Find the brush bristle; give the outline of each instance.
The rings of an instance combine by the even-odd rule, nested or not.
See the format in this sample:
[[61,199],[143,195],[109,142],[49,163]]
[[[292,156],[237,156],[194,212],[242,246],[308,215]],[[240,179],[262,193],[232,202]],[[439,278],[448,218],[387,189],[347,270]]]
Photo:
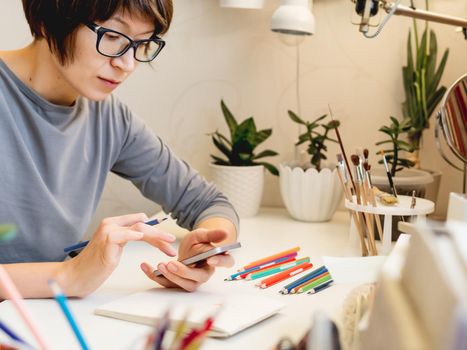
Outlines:
[[340,154],[337,154],[337,158],[338,162],[342,162],[343,161],[343,157],[342,154],[338,153]]
[[358,155],[352,154],[351,156],[351,160],[354,165],[357,166],[359,165],[359,159]]
[[365,170],[365,171],[369,171],[369,165],[366,161],[365,163],[364,161],[363,166]]

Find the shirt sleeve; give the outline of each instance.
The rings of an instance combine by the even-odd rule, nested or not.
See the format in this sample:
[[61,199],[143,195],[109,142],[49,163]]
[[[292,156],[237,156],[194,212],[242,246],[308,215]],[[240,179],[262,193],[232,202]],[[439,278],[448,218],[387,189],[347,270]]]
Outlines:
[[111,171],[120,176],[131,181],[145,197],[154,201],[160,205],[166,213],[170,213],[180,226],[191,230],[202,220],[212,217],[220,217],[230,220],[234,225],[239,233],[239,218],[232,205],[223,194],[219,192],[213,184],[208,182],[196,171],[184,161],[180,159],[144,124],[142,120],[131,113],[127,107],[123,106],[123,114],[126,131],[121,149],[112,167]]

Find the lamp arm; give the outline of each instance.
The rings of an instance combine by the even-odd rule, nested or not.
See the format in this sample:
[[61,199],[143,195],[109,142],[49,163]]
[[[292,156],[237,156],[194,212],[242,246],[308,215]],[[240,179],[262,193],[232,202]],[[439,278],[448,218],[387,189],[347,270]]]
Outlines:
[[383,0],[383,7],[386,12],[391,12],[396,6],[394,14],[429,21],[451,25],[458,26],[465,28],[467,27],[467,19],[446,15],[424,10],[409,7],[402,5],[397,5],[394,3],[389,3]]

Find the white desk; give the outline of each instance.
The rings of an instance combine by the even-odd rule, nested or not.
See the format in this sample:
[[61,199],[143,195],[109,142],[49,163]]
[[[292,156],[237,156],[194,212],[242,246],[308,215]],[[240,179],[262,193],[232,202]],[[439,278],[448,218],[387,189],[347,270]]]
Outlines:
[[[330,223],[305,223],[296,221],[290,218],[284,209],[267,208],[260,211],[257,217],[242,220],[240,238],[243,248],[235,252],[236,265],[240,266],[258,258],[295,246],[301,246],[301,256],[310,256],[312,263],[316,266],[321,265],[321,255],[340,256],[345,254],[348,240],[349,221],[348,212],[337,212]],[[285,282],[262,291],[254,286],[254,281],[240,281],[226,282],[222,280],[236,269],[218,269],[211,280],[201,288],[221,291],[226,288],[234,288],[242,292],[258,293],[278,298],[286,303],[286,307],[278,314],[232,337],[222,340],[208,339],[203,346],[204,350],[241,349],[271,349],[282,336],[287,335],[297,342],[310,326],[312,311],[320,309],[331,315],[336,315],[346,295],[356,285],[335,285],[315,295],[281,295],[277,292]],[[92,349],[101,349],[124,350],[134,349],[135,342],[148,332],[149,328],[145,326],[94,315],[93,311],[97,306],[133,292],[154,287],[153,282],[147,279],[138,267],[141,261],[150,261],[155,262],[159,259],[166,259],[158,252],[142,242],[127,245],[120,266],[99,290],[83,300],[71,300],[71,307]],[[28,300],[27,304],[45,337],[53,349],[80,349],[65,320],[54,300]],[[28,340],[34,343],[9,301],[0,304],[0,317]]]

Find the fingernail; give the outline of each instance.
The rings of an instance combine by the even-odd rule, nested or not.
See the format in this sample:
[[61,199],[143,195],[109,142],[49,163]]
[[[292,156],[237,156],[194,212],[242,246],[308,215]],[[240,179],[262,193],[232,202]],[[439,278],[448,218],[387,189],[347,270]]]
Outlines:
[[166,265],[160,264],[158,266],[158,270],[163,273],[166,273],[167,271],[166,267],[164,266]]
[[141,268],[146,274],[148,271],[148,267],[147,266],[143,264],[142,266],[141,264]]
[[176,265],[172,263],[169,263],[168,265],[168,269],[169,271],[174,273],[178,271],[178,269]]

